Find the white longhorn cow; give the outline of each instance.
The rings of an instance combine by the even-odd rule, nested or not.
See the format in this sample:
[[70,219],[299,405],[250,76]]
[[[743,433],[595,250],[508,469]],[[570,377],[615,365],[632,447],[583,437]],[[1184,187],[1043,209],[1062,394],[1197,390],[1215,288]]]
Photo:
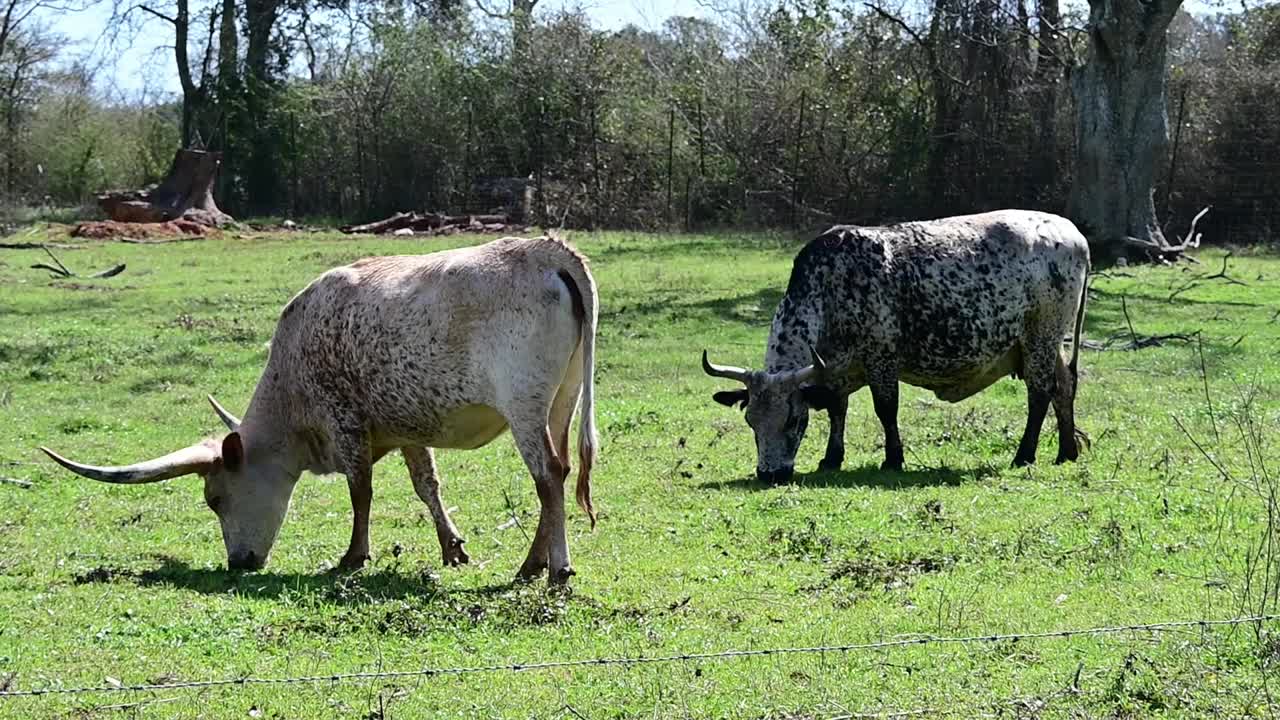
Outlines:
[[552,583],[563,583],[573,574],[566,538],[563,483],[569,472],[569,429],[581,393],[576,499],[595,525],[589,478],[596,454],[593,389],[597,291],[585,257],[557,238],[506,238],[479,246],[424,255],[369,258],[325,273],[285,305],[271,342],[268,361],[242,421],[208,398],[231,432],[149,461],[123,467],[81,465],[42,447],[57,462],[82,476],[113,483],[148,483],[191,474],[203,475],[205,500],[219,519],[231,569],[258,569],[265,566],[301,472],[341,473],[348,479],[354,518],[350,545],[339,566],[350,569],[361,566],[369,557],[368,527],[373,463],[392,450],[401,449],[417,493],[430,509],[446,565],[468,562],[461,537],[442,504],[433,448],[478,449],[510,427],[519,451],[534,479],[541,508],[538,530],[518,576],[529,580],[547,569]]

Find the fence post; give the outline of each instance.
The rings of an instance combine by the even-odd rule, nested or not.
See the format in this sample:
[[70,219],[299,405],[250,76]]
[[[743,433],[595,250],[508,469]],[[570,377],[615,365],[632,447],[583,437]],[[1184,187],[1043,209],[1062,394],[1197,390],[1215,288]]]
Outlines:
[[793,166],[791,214],[791,223],[794,228],[798,224],[800,156],[803,139],[805,109],[807,97],[807,90],[802,90],[800,101]]
[[472,192],[475,175],[472,164],[473,160],[472,156],[474,124],[474,102],[467,97],[467,123],[466,140],[464,150],[464,177],[465,187],[463,197],[463,213],[470,213],[472,202]]
[[674,122],[675,110],[673,105],[669,111],[668,157],[667,169],[666,206],[666,215],[668,224],[671,220],[672,192],[673,169],[674,155],[673,157],[674,135]]
[[1170,156],[1170,163],[1166,181],[1165,212],[1165,218],[1166,224],[1171,218],[1171,198],[1175,182],[1175,175],[1181,136],[1183,128],[1185,106],[1188,88],[1185,82],[1181,90],[1176,124],[1176,128]]
[[706,173],[705,166],[705,125],[702,106],[702,98],[700,97],[697,104],[698,132],[699,158],[699,173],[700,177],[704,177]]
[[594,189],[592,204],[592,228],[599,227],[599,209],[601,189],[599,170],[600,165],[598,151],[596,107],[594,101],[591,106],[590,117],[590,125],[592,160],[592,169]]
[[298,213],[297,201],[298,191],[298,156],[299,152],[297,140],[297,132],[298,124],[295,112],[290,112],[290,127],[291,173],[289,212],[291,217],[296,217]]

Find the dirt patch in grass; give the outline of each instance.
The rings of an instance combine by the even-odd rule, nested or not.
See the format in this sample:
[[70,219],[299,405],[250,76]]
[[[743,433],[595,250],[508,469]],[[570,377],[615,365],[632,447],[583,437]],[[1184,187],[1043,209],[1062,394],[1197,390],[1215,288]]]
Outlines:
[[68,281],[59,281],[50,283],[52,287],[76,291],[109,292],[116,292],[122,290],[126,290],[137,289],[133,286],[124,286],[100,284],[92,284]]
[[941,572],[956,564],[956,558],[930,555],[906,556],[890,556],[879,553],[864,544],[851,555],[831,565],[825,576],[817,582],[802,588],[804,592],[833,595],[838,605],[850,605],[866,594],[878,591],[886,592],[909,587],[920,576]]
[[134,223],[111,221],[96,221],[79,223],[69,234],[73,237],[96,239],[110,239],[127,238],[137,240],[169,240],[179,238],[191,238],[212,236],[220,233],[219,229],[190,221],[181,219],[160,223]]
[[118,579],[131,581],[139,578],[139,573],[133,570],[109,566],[100,566],[77,572],[73,578],[74,584],[79,585],[105,583],[111,583]]

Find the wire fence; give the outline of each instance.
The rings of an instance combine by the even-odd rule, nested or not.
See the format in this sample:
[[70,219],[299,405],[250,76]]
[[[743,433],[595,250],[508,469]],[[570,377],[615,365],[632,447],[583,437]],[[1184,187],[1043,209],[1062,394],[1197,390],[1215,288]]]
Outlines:
[[1280,614],[1262,614],[1222,619],[1203,619],[1061,630],[946,637],[926,636],[882,641],[818,646],[785,647],[647,656],[589,658],[551,661],[446,667],[424,667],[419,669],[340,673],[283,677],[260,677],[246,676],[222,679],[135,684],[108,684],[95,686],[53,687],[36,689],[0,690],[0,699],[22,697],[165,691],[206,688],[358,682],[498,673],[518,673],[573,668],[652,665],[771,656],[824,654],[887,650],[916,646],[956,645],[1081,637],[1137,632],[1163,632],[1193,628],[1204,630],[1214,627],[1269,623],[1280,620]]

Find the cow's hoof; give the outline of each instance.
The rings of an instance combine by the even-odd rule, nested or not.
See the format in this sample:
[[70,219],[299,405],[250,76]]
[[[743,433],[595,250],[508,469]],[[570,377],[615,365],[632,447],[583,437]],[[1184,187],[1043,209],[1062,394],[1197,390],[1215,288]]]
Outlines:
[[1078,458],[1078,454],[1067,454],[1059,453],[1055,461],[1055,464],[1063,464],[1069,462],[1076,462]]
[[576,574],[572,567],[566,566],[550,573],[548,580],[549,585],[560,586],[567,584],[570,578]]
[[470,558],[463,548],[464,541],[460,539],[454,539],[448,543],[442,553],[443,565],[456,567],[465,564],[469,563]]
[[343,572],[350,572],[362,569],[370,557],[367,553],[353,553],[349,552],[342,557],[334,571]]
[[825,458],[818,464],[818,472],[835,472],[841,469],[843,458]]
[[1033,465],[1035,462],[1035,456],[1027,457],[1018,456],[1012,461],[1012,467],[1017,468],[1027,467]]
[[545,563],[533,564],[526,562],[517,572],[514,582],[521,583],[529,583],[539,578],[546,567]]
[[886,471],[901,472],[903,469],[903,465],[902,461],[897,461],[885,460],[880,467],[880,471]]

